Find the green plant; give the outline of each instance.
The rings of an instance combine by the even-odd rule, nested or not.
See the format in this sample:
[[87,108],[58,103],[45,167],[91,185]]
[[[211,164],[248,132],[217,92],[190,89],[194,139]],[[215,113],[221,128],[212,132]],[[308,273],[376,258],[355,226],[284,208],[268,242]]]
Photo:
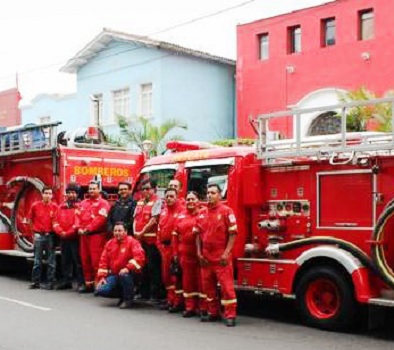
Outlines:
[[183,137],[179,135],[168,136],[174,129],[179,128],[186,130],[188,125],[176,119],[169,119],[158,125],[153,124],[150,120],[144,117],[140,116],[136,118],[128,119],[122,116],[118,116],[118,123],[124,140],[135,145],[143,151],[143,142],[147,140],[151,141],[153,147],[151,151],[152,155],[160,154],[165,151],[166,142],[170,140],[183,140]]

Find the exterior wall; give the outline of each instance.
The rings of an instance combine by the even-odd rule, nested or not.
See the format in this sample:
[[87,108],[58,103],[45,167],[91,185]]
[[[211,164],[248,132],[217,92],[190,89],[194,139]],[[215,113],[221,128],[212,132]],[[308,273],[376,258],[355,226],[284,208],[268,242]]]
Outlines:
[[[152,83],[153,123],[160,123],[169,118],[179,119],[188,125],[188,130],[176,129],[174,133],[190,140],[211,140],[234,137],[235,121],[234,97],[235,93],[234,81],[235,67],[165,51],[160,49],[119,41],[112,41],[105,49],[100,52],[77,72],[77,93],[73,99],[65,100],[46,97],[35,100],[32,107],[23,109],[24,123],[37,121],[38,116],[54,115],[60,119],[67,128],[87,126],[94,124],[93,105],[89,95],[102,94],[103,100],[101,108],[102,116],[101,124],[108,135],[117,136],[119,129],[112,112],[113,91],[128,88],[130,93],[130,113],[126,117],[141,116],[141,84]],[[77,116],[74,120],[70,115]],[[68,110],[74,111],[71,115]]]
[[[363,86],[379,95],[394,88],[394,65],[392,64],[394,48],[394,29],[391,18],[394,11],[394,2],[390,0],[338,0],[331,3],[243,25],[237,27],[238,46],[237,63],[237,112],[238,120],[237,127],[238,135],[242,137],[254,135],[247,119],[249,115],[256,116],[260,114],[283,110],[290,106],[297,106],[301,100],[305,103],[305,97],[316,91],[325,89],[353,90]],[[358,19],[359,11],[373,8],[375,28],[374,39],[363,41],[358,40]],[[321,47],[321,19],[336,17],[336,45],[327,47]],[[298,54],[287,54],[287,28],[300,24],[302,31],[302,52]],[[269,33],[269,60],[259,60],[258,34]],[[286,134],[291,134],[292,123],[284,120],[270,126],[272,130],[278,130]],[[369,59],[365,59],[364,53],[369,53]]]
[[106,50],[102,51],[78,72],[77,87],[78,93],[77,98],[78,110],[84,111],[84,120],[91,120],[92,116],[90,94],[103,94],[103,104],[102,108],[104,129],[110,134],[117,134],[118,128],[112,113],[112,91],[127,88],[130,92],[130,113],[127,117],[141,116],[141,84],[152,83],[153,122],[161,123],[166,119],[175,118],[185,122],[188,126],[187,132],[181,129],[173,130],[176,134],[190,140],[211,140],[222,138],[234,137],[234,78],[235,68],[200,59],[179,55],[154,48],[148,48],[134,45],[129,43],[113,41]]
[[6,127],[20,125],[21,123],[21,113],[18,107],[20,96],[18,89],[14,88],[16,89],[12,89],[0,92],[0,127]]
[[83,126],[83,121],[80,114],[78,114],[76,106],[76,94],[61,96],[43,94],[38,96],[33,100],[31,105],[21,107],[22,113],[22,123],[26,124],[30,123],[39,124],[41,117],[50,117],[51,122],[60,121],[63,123],[58,127],[58,131],[74,129]]

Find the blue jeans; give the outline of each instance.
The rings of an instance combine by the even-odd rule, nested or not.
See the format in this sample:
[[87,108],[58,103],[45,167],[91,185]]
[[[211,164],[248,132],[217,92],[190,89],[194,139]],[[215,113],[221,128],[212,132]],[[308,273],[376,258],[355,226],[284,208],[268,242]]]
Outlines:
[[106,283],[99,286],[96,290],[95,294],[102,297],[109,298],[114,298],[118,297],[124,301],[132,301],[134,298],[134,286],[133,275],[130,273],[126,274],[118,275],[109,275],[106,279]]
[[34,234],[34,263],[32,273],[32,283],[40,283],[41,280],[43,252],[46,251],[47,255],[47,283],[53,283],[55,279],[56,268],[55,245],[55,237],[53,233],[49,233],[51,234],[45,236],[38,234]]

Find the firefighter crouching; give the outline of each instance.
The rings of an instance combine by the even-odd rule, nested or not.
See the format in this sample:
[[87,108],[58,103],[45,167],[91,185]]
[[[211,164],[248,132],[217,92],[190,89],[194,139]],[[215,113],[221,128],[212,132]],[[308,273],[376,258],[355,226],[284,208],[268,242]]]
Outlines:
[[165,192],[165,204],[160,214],[158,228],[158,246],[161,256],[161,273],[163,283],[166,290],[166,303],[160,307],[165,310],[167,307],[169,312],[173,313],[181,311],[183,290],[179,287],[180,283],[177,283],[177,277],[170,274],[170,268],[173,257],[172,240],[172,235],[177,217],[184,208],[180,203],[177,197],[179,193],[174,189],[168,188]]
[[235,217],[232,209],[225,205],[220,203],[221,195],[219,185],[213,184],[208,185],[208,211],[199,215],[194,230],[197,235],[197,253],[200,259],[203,291],[207,296],[208,313],[201,316],[201,322],[207,322],[219,320],[220,314],[220,307],[218,302],[217,289],[217,281],[220,285],[221,297],[221,303],[224,308],[224,318],[228,327],[235,326],[236,310],[237,301],[234,288],[232,258],[232,251],[234,244],[237,231],[237,226]]
[[137,203],[134,215],[134,236],[140,241],[145,252],[147,262],[144,268],[140,288],[141,299],[150,299],[155,302],[159,302],[161,295],[161,258],[157,246],[157,227],[158,217],[160,214],[162,204],[155,192],[156,190],[156,182],[149,180],[142,184],[142,197]]
[[[182,280],[183,294],[185,306],[185,310],[183,313],[183,317],[187,318],[195,316],[199,313],[206,314],[206,295],[202,294],[201,281],[201,275],[199,261],[197,254],[196,239],[196,235],[192,228],[196,225],[196,220],[200,212],[199,202],[197,193],[193,191],[187,193],[186,200],[186,210],[179,214],[174,227],[172,244],[173,248],[174,260],[180,262],[182,273]],[[200,210],[206,210],[205,208]]]
[[77,221],[78,233],[80,236],[80,252],[85,283],[78,291],[81,293],[90,293],[94,291],[94,285],[100,258],[102,251],[107,240],[106,222],[110,205],[105,199],[101,198],[99,184],[96,182],[90,182],[88,190],[89,194],[89,198],[82,201],[78,210],[77,211]]
[[79,253],[79,239],[76,224],[76,212],[79,207],[78,194],[81,187],[75,183],[69,183],[66,188],[66,200],[59,207],[55,217],[53,227],[55,232],[60,239],[62,278],[60,283],[56,287],[56,289],[71,289],[72,287],[73,276],[75,272],[79,289],[84,283],[80,256]]
[[114,237],[106,243],[100,259],[98,272],[97,276],[99,281],[95,293],[96,296],[106,297],[110,298],[115,297],[120,297],[118,305],[120,309],[126,309],[132,306],[134,295],[134,275],[141,273],[145,262],[145,254],[139,242],[131,236],[127,236],[127,232],[123,222],[115,222],[113,233]]

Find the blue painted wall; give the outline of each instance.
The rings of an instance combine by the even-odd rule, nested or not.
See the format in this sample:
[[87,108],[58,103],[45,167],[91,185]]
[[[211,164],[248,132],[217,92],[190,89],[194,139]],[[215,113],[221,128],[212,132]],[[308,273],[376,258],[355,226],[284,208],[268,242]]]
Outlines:
[[[106,132],[112,135],[118,134],[118,127],[112,116],[112,91],[129,88],[130,94],[130,117],[140,116],[140,90],[142,84],[152,83],[153,123],[160,123],[169,118],[175,118],[185,122],[188,126],[187,132],[180,129],[174,131],[177,135],[181,135],[188,140],[200,140],[207,141],[234,137],[235,129],[235,110],[234,106],[235,96],[234,78],[235,67],[168,51],[151,47],[142,46],[138,43],[112,41],[104,50],[100,52],[79,69],[77,76],[77,92],[74,99],[66,101],[37,100],[30,109],[22,110],[22,118],[24,123],[41,113],[44,108],[45,104],[56,112],[56,117],[68,118],[64,124],[70,127],[79,126],[86,126],[92,123],[93,117],[92,103],[89,97],[92,94],[103,94],[102,123]],[[72,111],[77,117],[76,125],[68,116],[59,114],[60,104],[62,109]],[[59,103],[59,109],[54,106]]]
[[21,107],[22,119],[22,125],[30,123],[38,124],[40,120],[40,117],[44,117],[51,116],[51,122],[60,121],[63,123],[58,127],[58,131],[73,129],[80,127],[81,119],[78,113],[76,96],[75,94],[65,95],[55,95],[43,94],[37,96],[30,105]]

